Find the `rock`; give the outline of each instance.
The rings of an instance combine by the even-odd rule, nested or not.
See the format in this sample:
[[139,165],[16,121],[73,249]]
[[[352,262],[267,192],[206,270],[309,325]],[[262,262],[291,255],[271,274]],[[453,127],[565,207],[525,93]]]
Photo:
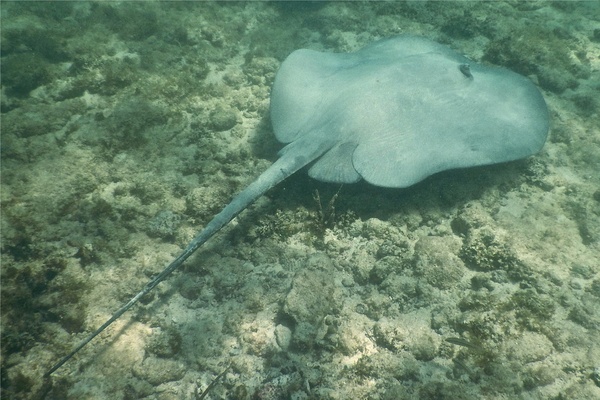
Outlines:
[[137,377],[146,381],[155,386],[168,382],[175,381],[182,379],[186,371],[185,367],[182,363],[170,360],[166,360],[153,357],[147,357],[141,363],[137,364],[133,367],[133,374]]

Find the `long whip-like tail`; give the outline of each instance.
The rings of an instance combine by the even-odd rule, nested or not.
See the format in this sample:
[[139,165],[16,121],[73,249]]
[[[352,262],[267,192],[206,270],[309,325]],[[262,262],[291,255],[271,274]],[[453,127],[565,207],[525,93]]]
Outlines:
[[63,365],[85,346],[129,309],[180,266],[203,244],[247,207],[268,190],[276,185],[304,166],[315,158],[313,153],[311,157],[297,156],[291,156],[285,154],[273,164],[252,183],[235,197],[225,208],[210,221],[207,225],[190,243],[181,254],[153,279],[147,283],[145,287],[119,309],[102,325],[89,335],[70,352],[45,373],[43,377],[48,377]]

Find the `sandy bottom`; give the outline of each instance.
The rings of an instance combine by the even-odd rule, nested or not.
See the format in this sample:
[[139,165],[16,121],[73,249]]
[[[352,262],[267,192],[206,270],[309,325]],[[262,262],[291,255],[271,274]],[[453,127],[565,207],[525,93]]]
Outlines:
[[[2,376],[2,399],[199,399],[208,388],[205,399],[600,399],[600,95],[600,10],[595,3],[500,2],[354,3],[80,3],[62,2],[49,4],[11,3],[2,4]],[[177,272],[45,381],[42,374],[158,274],[226,203],[273,162],[280,144],[274,139],[268,117],[270,87],[281,60],[298,47],[337,52],[353,51],[376,39],[401,33],[421,35],[449,45],[472,59],[506,67],[532,78],[544,93],[551,115],[551,134],[541,153],[528,159],[500,165],[440,173],[408,189],[382,189],[362,183],[340,187],[313,181],[303,170],[269,192],[212,239]]]

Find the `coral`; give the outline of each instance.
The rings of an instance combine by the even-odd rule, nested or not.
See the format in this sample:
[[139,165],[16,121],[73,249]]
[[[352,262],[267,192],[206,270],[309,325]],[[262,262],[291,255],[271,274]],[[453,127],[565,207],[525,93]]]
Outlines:
[[52,75],[49,63],[42,57],[34,53],[23,53],[9,56],[2,59],[2,84],[8,86],[8,94],[21,97],[26,96],[34,89],[51,81]]
[[515,315],[520,324],[528,329],[538,331],[542,330],[553,316],[557,306],[554,300],[548,295],[538,293],[532,289],[527,290],[520,290],[513,294],[509,303],[509,308],[516,310]]
[[94,22],[104,24],[113,31],[118,33],[123,40],[141,41],[160,32],[159,21],[156,8],[152,5],[143,6],[133,3],[126,3],[122,5],[116,6],[110,3],[100,3],[94,4],[90,18]]
[[167,239],[174,237],[179,226],[181,222],[181,217],[177,214],[172,211],[168,210],[163,210],[158,213],[149,223],[149,231],[150,235]]
[[543,88],[556,93],[561,93],[570,88],[574,88],[578,86],[577,78],[589,76],[589,67],[582,63],[576,63],[570,58],[571,49],[569,45],[569,41],[541,28],[534,29],[529,28],[519,32],[513,32],[508,36],[491,41],[486,48],[483,59],[492,63],[504,66],[525,75],[537,75],[540,84]]
[[582,115],[588,117],[593,115],[599,111],[600,105],[600,101],[597,95],[599,88],[595,88],[579,92],[571,96],[571,99],[578,108]]
[[[82,290],[85,286],[77,272],[78,268],[68,262],[66,258],[56,255],[48,255],[40,266],[28,261],[25,267],[17,268],[13,266],[2,267],[2,318],[3,322],[2,337],[2,351],[4,356],[28,351],[42,337],[44,324],[50,322],[58,322],[67,332],[74,333],[79,332],[83,329],[85,317],[85,307],[72,307],[72,304],[80,302],[83,294]],[[14,264],[14,260],[8,264],[9,258],[4,254],[2,265]],[[9,248],[7,252],[15,254],[15,248]],[[31,252],[28,257],[32,256]]]
[[415,271],[416,275],[422,277],[431,285],[439,289],[449,289],[455,287],[464,275],[465,271],[463,262],[455,255],[460,247],[460,242],[451,237],[441,237],[427,236],[420,239],[415,246]]
[[117,150],[130,149],[142,146],[150,140],[149,133],[149,129],[155,126],[164,124],[167,120],[167,114],[164,109],[143,98],[137,97],[133,97],[122,102],[118,103],[111,115],[103,122],[108,130],[108,135],[104,140],[108,148],[113,151]]
[[453,37],[464,39],[472,38],[482,31],[482,28],[490,21],[479,20],[468,10],[463,10],[461,15],[456,15],[448,18],[445,23],[441,27],[441,31]]
[[483,228],[473,232],[467,239],[459,253],[460,257],[469,268],[480,271],[490,271],[500,269],[509,271],[515,269],[518,265],[520,261],[508,245],[497,238],[496,234],[491,229]]
[[159,357],[172,357],[180,351],[182,342],[182,338],[180,332],[174,327],[170,327],[162,330],[159,330],[150,337],[145,347],[147,351]]
[[164,360],[151,356],[144,359],[141,363],[134,365],[132,371],[135,376],[148,382],[152,385],[157,386],[165,383],[182,379],[185,375],[186,369],[182,363],[170,360]]
[[210,128],[216,131],[225,131],[231,129],[236,125],[238,118],[238,114],[234,108],[228,107],[220,105],[215,108],[210,114],[209,125]]

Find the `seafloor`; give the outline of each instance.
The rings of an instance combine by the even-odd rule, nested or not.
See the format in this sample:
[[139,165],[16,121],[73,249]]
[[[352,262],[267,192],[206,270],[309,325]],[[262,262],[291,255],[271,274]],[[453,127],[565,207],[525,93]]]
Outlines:
[[[1,2],[2,136],[2,398],[11,399],[444,399],[599,399],[600,389],[600,2],[293,2],[277,3]],[[280,145],[273,137],[268,114],[270,88],[280,63],[293,49],[304,48],[335,52],[353,51],[376,39],[401,33],[420,35],[444,43],[478,61],[505,67],[530,77],[544,93],[551,115],[551,136],[542,151],[530,159],[493,166],[441,173],[407,189],[383,189],[362,183],[340,187],[313,181],[303,170],[261,198],[189,260],[182,269],[45,381],[46,370],[157,274],[216,212],[275,160]]]

